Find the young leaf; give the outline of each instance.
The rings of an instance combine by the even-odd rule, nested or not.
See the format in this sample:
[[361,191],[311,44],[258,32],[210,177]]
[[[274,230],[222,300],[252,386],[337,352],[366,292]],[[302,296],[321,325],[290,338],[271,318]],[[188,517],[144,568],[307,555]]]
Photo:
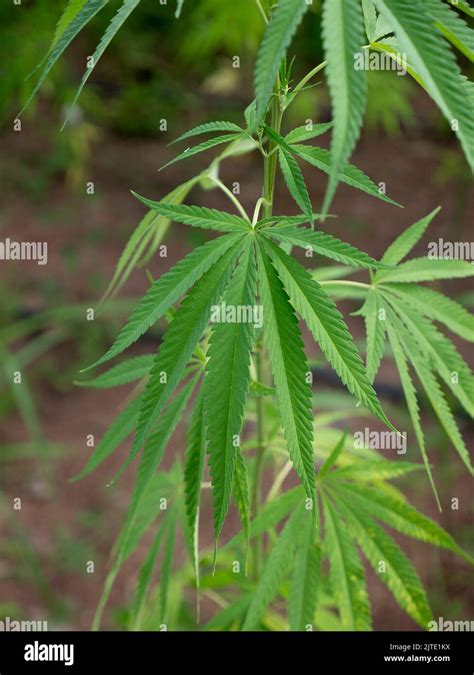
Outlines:
[[270,237],[303,248],[307,251],[324,256],[346,265],[369,269],[375,269],[379,268],[381,264],[365,253],[350,245],[330,235],[320,231],[314,231],[308,228],[300,228],[296,226],[285,224],[262,230],[265,237]]
[[232,133],[221,136],[214,137],[195,146],[187,149],[165,164],[159,169],[161,171],[177,162],[200,153],[217,146],[226,143],[230,143],[238,139],[242,138],[243,134],[239,132],[240,133]]
[[304,268],[299,263],[269,241],[266,245],[278,273],[292,304],[305,321],[314,338],[337,373],[352,394],[367,408],[386,424],[392,428],[381,407],[376,394],[368,379],[360,356],[342,316],[333,302]]
[[240,240],[217,261],[192,289],[177,312],[164,337],[149,378],[144,394],[131,455],[132,457],[138,453],[163,408],[180,380],[196,346],[209,320],[211,307],[218,303],[231,277],[233,269],[242,248],[242,240]]
[[355,57],[361,53],[364,42],[362,10],[359,3],[354,0],[330,0],[323,3],[322,28],[323,42],[327,64],[326,68],[329,91],[331,96],[333,113],[333,133],[331,147],[331,166],[328,184],[322,208],[323,214],[328,211],[335,193],[340,173],[344,170],[345,164],[352,152],[359,136],[366,104],[367,82],[367,72],[363,69],[356,69]]
[[234,123],[225,121],[216,121],[199,125],[181,135],[173,141],[170,145],[177,143],[191,137],[207,133],[211,133],[217,131],[223,131],[234,132],[239,134],[243,134],[244,130]]
[[246,617],[241,629],[243,631],[252,631],[257,629],[262,615],[265,609],[278,593],[281,584],[292,563],[299,533],[304,517],[311,521],[311,514],[300,507],[290,516],[272,549],[252,597]]
[[[362,512],[354,509],[354,504],[349,500],[342,499],[339,492],[338,505],[348,522],[364,554],[378,576],[387,586],[400,606],[422,627],[426,628],[432,618],[432,614],[421,582],[412,564],[389,535],[377,524]],[[383,574],[380,570],[380,561],[385,562],[385,569]]]
[[252,130],[261,122],[265,114],[269,100],[271,96],[279,70],[280,64],[308,6],[306,0],[279,0],[271,15],[264,34],[257,57],[255,71],[256,115]]
[[178,222],[205,229],[212,229],[229,233],[244,233],[250,229],[249,224],[241,217],[222,211],[205,207],[192,206],[153,201],[143,197],[132,191],[132,194],[154,211],[174,222]]
[[118,386],[135,381],[144,377],[148,374],[153,364],[155,354],[149,354],[128,359],[110,369],[92,380],[80,381],[75,383],[79,386],[101,389]]
[[104,355],[85,370],[89,370],[110,360],[121,353],[136,341],[174,305],[180,298],[194,284],[230,249],[241,239],[240,235],[229,234],[210,241],[194,250],[152,284],[150,288],[142,298],[117,337],[114,343]]
[[[80,84],[70,108],[72,110],[75,106],[82,91],[93,70],[114,37],[119,30],[139,4],[140,0],[124,0],[122,5],[114,16],[101,39],[94,53],[88,61],[88,66]],[[67,123],[67,118],[63,126]]]
[[442,111],[448,122],[457,134],[471,168],[474,168],[474,120],[466,104],[464,80],[451,49],[439,36],[423,3],[418,0],[408,3],[403,0],[375,0],[376,5],[380,11],[389,21],[395,32],[400,47],[407,55],[413,67],[422,78],[430,95]]
[[90,20],[106,5],[108,0],[88,0],[82,8],[67,25],[67,27],[61,35],[58,40],[54,40],[51,48],[44,60],[41,74],[31,94],[23,108],[19,115],[21,115],[30,103],[42,85],[47,76],[57,61],[73,40]]
[[382,263],[389,265],[397,265],[413,248],[422,236],[433,219],[442,207],[438,207],[429,214],[409,227],[388,247],[381,260]]
[[[358,168],[348,163],[342,166],[338,176],[338,180],[386,202],[398,206],[399,204],[381,192],[377,185]],[[291,146],[294,152],[310,164],[328,174],[331,172],[332,159],[331,152],[322,148],[297,144]]]
[[373,41],[376,37],[375,32],[377,17],[375,7],[372,0],[362,0],[362,8],[363,12],[365,29],[366,33],[369,43]]
[[265,337],[275,384],[277,401],[290,456],[296,471],[302,482],[309,497],[315,502],[315,475],[312,443],[313,437],[312,392],[307,378],[308,366],[304,352],[304,347],[297,321],[282,284],[263,246],[259,243],[258,252],[258,266],[259,292],[264,311]]
[[307,517],[301,528],[297,543],[294,566],[288,601],[288,609],[290,630],[297,631],[303,631],[308,630],[308,626],[313,626],[317,600],[318,587],[320,583],[321,567],[321,548],[317,541],[317,537],[312,519]]
[[330,579],[333,596],[339,611],[341,623],[343,630],[355,630],[364,631],[371,630],[371,614],[364,573],[357,551],[349,535],[347,528],[341,520],[339,514],[335,511],[327,498],[323,497],[325,524],[325,540],[330,562]]
[[[247,317],[246,321],[222,322],[214,324],[208,351],[207,371],[203,386],[204,404],[204,412],[207,429],[209,463],[213,489],[214,532],[216,543],[221,531],[229,506],[234,482],[234,477],[246,398],[250,381],[250,356],[252,347],[253,331],[252,317]],[[231,283],[223,298],[223,307],[236,308],[254,308],[256,300],[256,275],[253,241],[249,237]]]

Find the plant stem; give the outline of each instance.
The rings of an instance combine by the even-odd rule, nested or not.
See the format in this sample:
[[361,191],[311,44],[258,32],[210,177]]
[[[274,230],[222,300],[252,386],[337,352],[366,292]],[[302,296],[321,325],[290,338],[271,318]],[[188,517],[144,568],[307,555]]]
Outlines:
[[209,174],[205,174],[205,177],[209,179],[226,194],[236,207],[239,212],[246,221],[251,222],[248,215],[240,202],[237,198],[222,181],[216,177]]
[[[253,509],[253,519],[257,516],[260,510],[262,499],[263,464],[265,449],[265,432],[263,399],[260,395],[257,399],[257,454],[256,454],[252,501]],[[263,197],[264,213],[266,217],[272,216],[274,190],[277,162],[277,153],[270,154],[276,145],[274,141],[270,140],[268,152],[264,157],[264,174]],[[280,132],[282,113],[279,96],[279,81],[277,81],[271,105],[271,127],[278,133]],[[256,579],[259,579],[263,550],[263,538],[260,536],[255,538],[253,549],[253,573]],[[262,345],[259,345],[256,355],[256,364],[257,380],[263,383],[263,370]]]

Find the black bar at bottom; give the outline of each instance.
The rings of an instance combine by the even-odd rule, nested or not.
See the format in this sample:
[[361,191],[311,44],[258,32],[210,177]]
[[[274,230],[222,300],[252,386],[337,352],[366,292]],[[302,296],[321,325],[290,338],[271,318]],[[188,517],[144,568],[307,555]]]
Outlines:
[[133,633],[111,632],[89,633],[84,632],[24,633],[0,633],[0,675],[20,675],[32,673],[81,673],[107,672],[158,673],[171,667],[182,669],[187,665],[203,670],[227,672],[229,666],[255,670],[260,665],[266,669],[279,666],[278,672],[283,672],[289,667],[294,675],[295,670],[313,672],[344,672],[345,667],[349,672],[388,673],[452,673],[456,675],[472,675],[474,668],[472,633],[423,632],[327,633],[217,633],[179,632]]

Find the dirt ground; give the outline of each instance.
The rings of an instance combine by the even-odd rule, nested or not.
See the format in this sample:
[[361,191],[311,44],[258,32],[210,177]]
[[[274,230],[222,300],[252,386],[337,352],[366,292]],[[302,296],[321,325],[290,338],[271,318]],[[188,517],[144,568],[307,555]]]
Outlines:
[[[29,373],[46,439],[63,447],[58,456],[37,462],[27,459],[0,463],[0,483],[5,499],[0,525],[3,553],[0,560],[0,605],[19,606],[26,617],[50,618],[51,627],[89,629],[106,571],[107,558],[126,509],[133,482],[132,469],[112,488],[105,487],[127,453],[128,443],[88,479],[72,484],[68,481],[83,465],[89,452],[84,441],[89,432],[99,438],[116,415],[127,393],[128,387],[102,392],[52,384],[42,373],[41,359],[30,367]],[[95,183],[95,196],[67,187],[62,176],[54,176],[41,199],[31,199],[25,189],[36,179],[48,150],[27,130],[20,135],[6,134],[1,140],[0,173],[6,176],[16,164],[20,178],[4,197],[0,223],[3,236],[24,240],[48,240],[50,261],[45,268],[26,263],[19,276],[17,266],[2,262],[2,282],[20,299],[24,308],[37,309],[43,307],[45,286],[54,282],[57,295],[65,304],[84,303],[94,305],[111,276],[128,235],[145,210],[129,193],[130,189],[157,200],[192,172],[193,166],[206,167],[205,157],[158,174],[157,169],[172,153],[160,140],[125,140],[103,135],[93,146],[92,156],[82,181]],[[328,225],[331,232],[378,258],[397,234],[439,204],[444,208],[416,253],[426,254],[427,239],[469,240],[472,236],[473,194],[453,182],[437,183],[439,147],[430,140],[411,139],[402,146],[399,138],[363,137],[352,161],[377,182],[386,182],[387,194],[404,205],[403,210],[377,201],[363,193],[341,185],[332,210],[339,216]],[[448,617],[448,610],[466,619],[473,615],[472,577],[463,562],[453,556],[405,539],[402,544],[417,568],[431,598],[435,616]],[[436,447],[429,448],[434,463],[450,469],[439,477],[441,497],[447,502],[453,496],[461,498],[460,512],[445,510],[438,520],[455,536],[464,542],[472,525],[472,486],[451,447],[447,456]],[[223,164],[222,178],[228,183],[241,182],[241,201],[250,210],[259,196],[261,173],[255,157],[248,156]],[[374,575],[368,572],[376,628],[406,630],[415,628]],[[159,276],[192,247],[197,238],[184,226],[176,224],[166,242],[170,250],[167,258],[149,263],[152,275]],[[120,575],[104,625],[117,628],[117,611],[131,599],[137,562],[135,557]],[[52,351],[54,366],[74,379],[83,363],[77,363],[78,349],[71,338]],[[0,441],[5,444],[24,441],[26,436],[21,420],[13,410],[2,419]],[[420,480],[408,493],[415,506],[436,516],[431,493]],[[219,193],[194,191],[188,201],[231,210],[225,197]],[[148,287],[144,271],[134,272],[122,296],[136,297]],[[321,173],[306,172],[311,195],[319,204],[327,181]],[[362,321],[348,316],[354,305],[342,304],[353,332],[362,338]],[[185,421],[174,438],[168,455],[182,451]],[[296,212],[287,196],[276,203],[281,214]],[[450,282],[443,286],[453,295],[469,289],[464,283]],[[390,364],[381,372],[381,379],[397,386]],[[10,513],[13,498],[22,497],[22,511]],[[95,561],[95,574],[85,574],[85,562]],[[473,431],[463,424],[468,444],[472,447]],[[81,331],[81,341],[97,328],[91,325]],[[136,354],[150,351],[150,344],[135,348]],[[14,548],[21,537],[26,543],[19,551]],[[408,459],[418,460],[416,449]]]

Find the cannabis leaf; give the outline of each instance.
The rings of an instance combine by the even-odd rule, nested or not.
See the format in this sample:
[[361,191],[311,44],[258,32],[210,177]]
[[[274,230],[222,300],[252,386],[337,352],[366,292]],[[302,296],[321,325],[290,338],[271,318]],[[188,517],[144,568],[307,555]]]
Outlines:
[[403,0],[375,0],[375,4],[383,15],[387,18],[394,30],[401,49],[407,54],[412,66],[422,79],[428,92],[441,110],[460,140],[467,160],[474,169],[474,120],[466,106],[465,81],[456,62],[454,55],[447,44],[438,38],[438,34],[423,3],[418,0],[408,3]]
[[[214,526],[216,543],[219,536],[228,510],[234,482],[236,464],[246,398],[250,381],[250,357],[253,335],[253,324],[249,321],[241,323],[237,322],[231,323],[216,323],[211,334],[207,356],[206,377],[204,381],[204,413],[206,422],[210,470],[213,488]],[[224,306],[235,307],[254,307],[256,299],[256,278],[255,259],[253,242],[249,239],[246,243],[230,286],[223,297]]]
[[309,370],[297,321],[287,295],[264,246],[259,241],[258,252],[258,268],[259,292],[264,311],[265,335],[276,391],[276,396],[290,456],[296,471],[302,482],[309,497],[315,502],[315,476],[312,445],[313,437],[312,410],[312,394],[308,379]]
[[339,176],[344,169],[345,164],[351,153],[359,136],[366,102],[367,82],[367,75],[364,69],[356,70],[354,59],[364,44],[362,11],[359,3],[353,0],[326,0],[323,5],[322,24],[322,34],[326,60],[327,80],[333,108],[333,133],[331,147],[331,167],[328,185],[322,208],[323,214],[328,211],[335,192]]
[[272,12],[270,19],[266,27],[257,57],[255,72],[256,116],[252,126],[256,127],[262,121],[271,95],[280,66],[280,64],[304,14],[308,7],[306,0],[280,0]]

